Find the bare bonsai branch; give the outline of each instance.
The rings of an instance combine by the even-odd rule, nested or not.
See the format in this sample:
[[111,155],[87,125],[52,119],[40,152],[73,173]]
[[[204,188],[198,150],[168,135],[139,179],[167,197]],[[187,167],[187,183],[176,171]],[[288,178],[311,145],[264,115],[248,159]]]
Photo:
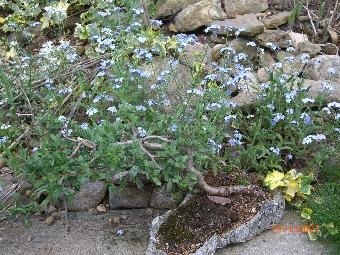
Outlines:
[[154,162],[155,165],[161,170],[162,170],[161,166],[156,162],[155,157],[154,155],[153,155],[145,148],[143,143],[140,143],[140,146],[143,152],[150,158],[152,162]]
[[146,137],[141,140],[145,141],[153,139],[158,139],[165,142],[171,142],[171,141],[168,137],[158,136],[148,136]]
[[91,155],[96,149],[96,144],[86,139],[85,139],[78,137],[77,139],[65,138],[70,141],[78,143],[77,144],[77,145],[72,153],[69,157],[69,158],[73,158],[83,145],[91,150]]
[[216,196],[220,196],[225,197],[229,195],[237,193],[240,194],[259,194],[260,192],[256,190],[256,186],[252,185],[244,186],[237,186],[239,185],[229,187],[223,186],[219,187],[215,187],[210,185],[206,182],[202,173],[194,167],[193,156],[191,151],[188,151],[188,158],[189,156],[188,165],[188,170],[196,175],[198,180],[198,186],[205,192],[209,195]]
[[116,174],[112,177],[113,184],[114,183],[121,180],[123,178],[129,175],[131,173],[128,171],[123,171],[125,172],[121,172]]
[[128,140],[126,141],[113,143],[112,145],[116,145],[121,146],[126,145],[130,145],[136,142],[140,142],[144,145],[142,146],[148,150],[157,151],[164,150],[164,145],[157,143],[151,143],[147,141],[153,139],[158,139],[165,142],[171,142],[167,137],[159,136],[149,136],[144,138],[135,140]]
[[145,142],[143,143],[143,147],[144,147],[149,150],[155,151],[159,151],[164,150],[164,145],[156,143],[154,143]]

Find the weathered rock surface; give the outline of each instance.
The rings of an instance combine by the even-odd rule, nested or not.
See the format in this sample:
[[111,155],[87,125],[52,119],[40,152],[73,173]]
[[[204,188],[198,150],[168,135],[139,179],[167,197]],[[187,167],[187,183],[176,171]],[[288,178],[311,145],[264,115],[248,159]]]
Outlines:
[[339,102],[340,100],[340,83],[336,83],[329,81],[324,81],[318,80],[318,81],[306,79],[304,81],[304,87],[309,89],[308,93],[309,97],[314,98],[318,96],[322,93],[326,92],[329,94],[326,99],[327,101],[332,102],[330,101],[335,101]]
[[[272,200],[265,202],[259,212],[251,219],[247,222],[234,229],[218,235],[216,234],[208,240],[195,252],[190,255],[199,255],[214,254],[217,249],[223,248],[232,243],[237,243],[244,242],[263,232],[263,231],[271,228],[275,224],[279,223],[284,215],[285,203],[284,199],[281,194],[276,194]],[[154,219],[152,225],[150,232],[150,239],[148,248],[146,252],[147,255],[166,255],[167,253],[156,248],[157,235],[160,227],[167,219],[172,212],[173,211],[168,211],[167,213]]]
[[228,45],[228,47],[230,47],[234,49],[237,54],[239,53],[243,53],[247,54],[248,59],[253,62],[257,61],[259,57],[257,50],[258,49],[254,46],[247,45],[249,42],[249,40],[242,38],[234,38]]
[[257,75],[257,76],[260,82],[267,82],[269,80],[269,76],[265,68],[260,68],[259,70],[258,68]]
[[164,18],[175,14],[182,10],[188,6],[192,4],[194,4],[202,0],[158,0],[156,6],[156,18]]
[[211,62],[212,58],[211,57],[212,53],[212,49],[209,45],[200,43],[201,42],[197,42],[194,44],[188,44],[180,55],[178,59],[181,64],[186,66],[190,68],[192,68],[195,62],[207,64]]
[[197,3],[190,5],[184,9],[180,12],[178,14],[175,18],[175,25],[178,31],[183,32],[193,31],[203,26],[210,25],[213,21],[218,20],[222,20],[226,18],[226,14],[222,8],[220,0],[204,0]]
[[136,183],[140,183],[142,185],[150,184],[151,182],[148,180],[147,179],[146,175],[145,175],[141,173],[137,173],[135,176],[129,175],[115,179],[112,180],[112,184],[117,185],[122,185],[130,187],[132,186],[136,186]]
[[178,32],[178,31],[174,23],[170,23],[168,27],[169,31],[176,33]]
[[274,15],[267,18],[265,18],[261,20],[264,25],[267,29],[274,28],[287,23],[290,15],[291,15],[291,12],[281,12],[279,13]]
[[275,6],[275,9],[280,10],[286,10],[290,8],[292,8],[292,2],[289,0],[271,0],[272,7],[273,6]]
[[210,42],[218,44],[225,44],[226,42],[226,36],[221,35],[211,34],[209,37]]
[[331,29],[328,29],[328,33],[329,33],[332,44],[337,45],[338,45],[339,40],[339,36],[337,32]]
[[320,45],[321,49],[321,53],[328,55],[338,55],[339,53],[339,49],[335,44],[331,43],[325,43],[327,44],[322,44]]
[[257,42],[263,46],[269,48],[271,48],[272,47],[268,44],[273,44],[278,47],[282,48],[286,48],[289,46],[289,42],[291,39],[289,32],[287,32],[279,30],[266,30],[262,33],[257,35],[256,38]]
[[309,57],[314,57],[318,55],[321,51],[322,50],[320,46],[321,45],[311,43],[309,42],[302,42],[298,44],[296,50],[297,54],[307,53],[311,56]]
[[306,65],[308,60],[304,60],[306,59],[310,59],[303,55],[300,55],[296,56],[292,53],[289,53],[285,51],[279,51],[277,54],[277,58],[283,65],[283,72],[286,74],[293,75],[297,75],[301,74]]
[[340,84],[340,56],[336,55],[321,55],[314,58],[309,62],[304,70],[304,76],[306,79],[317,80],[327,80]]
[[176,208],[178,204],[177,203],[172,197],[170,192],[166,189],[166,186],[162,186],[162,187],[155,188],[151,196],[150,206],[157,209],[172,209]]
[[225,11],[228,17],[235,17],[238,15],[240,15],[252,13],[257,13],[265,11],[268,7],[268,1],[266,0],[222,0],[224,4]]
[[245,90],[239,93],[239,94],[232,98],[231,99],[236,105],[240,107],[248,105],[253,103],[255,100],[256,99],[255,90],[251,89],[252,90]]
[[302,55],[300,55],[293,59],[293,61],[284,61],[283,64],[283,73],[290,75],[298,76],[299,75],[302,73],[306,65],[306,63],[300,59],[304,58],[303,57]]
[[295,49],[296,48],[302,43],[308,43],[308,39],[307,36],[299,33],[290,32],[279,30],[273,30],[267,29],[269,30],[266,30],[262,33],[256,36],[256,41],[257,39],[258,43],[265,47],[270,48],[271,48],[271,44],[272,44],[280,48],[284,49],[292,45]]
[[213,61],[215,61],[219,60],[222,56],[221,49],[225,48],[226,47],[228,46],[225,44],[216,44],[212,49],[211,53],[211,57]]
[[253,73],[249,72],[247,72],[244,79],[241,80],[237,85],[239,92],[236,96],[231,98],[232,101],[238,106],[243,106],[248,105],[252,103],[256,100],[256,89],[258,85],[257,79]]
[[[168,90],[168,98],[171,102],[170,106],[179,100],[185,91],[192,86],[192,74],[191,67],[180,63],[172,64],[169,58],[157,57],[153,59],[152,64],[148,64],[142,68],[146,70],[152,74],[148,81],[151,86],[157,86],[167,84]],[[189,44],[186,48],[188,51],[182,54],[182,60],[186,59],[188,61],[187,64],[190,64],[189,59],[194,60],[188,56],[190,56],[189,52]],[[168,70],[170,74],[164,75],[164,70]],[[201,61],[204,57],[202,55]]]
[[289,32],[290,39],[293,47],[296,48],[297,48],[300,43],[309,42],[308,37],[306,34],[297,33],[293,32]]
[[109,195],[109,208],[112,210],[116,209],[129,208],[145,208],[149,207],[151,198],[151,195],[154,189],[150,186],[145,186],[143,190],[141,190],[136,187],[126,187],[123,189],[118,188],[118,187],[114,190],[110,190]]
[[95,208],[104,198],[106,193],[106,186],[105,182],[100,181],[97,181],[93,182],[89,182],[85,184],[80,188],[79,192],[76,193],[73,199],[68,205],[68,210],[73,211],[87,211],[91,208]]
[[260,54],[259,59],[260,66],[266,68],[272,68],[272,65],[275,64],[275,60],[270,52],[266,51],[262,54]]
[[239,31],[239,35],[242,36],[247,36],[249,37],[254,36],[263,32],[264,30],[264,24],[259,21],[258,20],[255,14],[246,14],[244,15],[236,16],[236,18],[230,19],[226,19],[222,21],[216,21],[211,24],[214,25],[220,26],[221,29],[220,29],[216,32],[221,35],[235,35],[236,31]]

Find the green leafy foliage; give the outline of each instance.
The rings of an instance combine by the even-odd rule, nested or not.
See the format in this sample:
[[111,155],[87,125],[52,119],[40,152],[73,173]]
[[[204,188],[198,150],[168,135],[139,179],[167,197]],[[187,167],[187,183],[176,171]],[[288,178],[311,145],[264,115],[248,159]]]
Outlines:
[[[317,224],[323,209],[310,202],[311,184],[315,175],[315,181],[332,182],[324,188],[329,190],[339,177],[336,167],[324,168],[325,162],[331,162],[337,156],[332,156],[337,150],[339,118],[336,102],[329,106],[324,101],[327,91],[315,99],[308,98],[308,90],[300,77],[284,74],[282,65],[277,64],[268,72],[269,82],[263,83],[248,79],[253,67],[247,56],[239,54],[228,48],[221,49],[222,59],[208,67],[204,62],[204,53],[191,55],[194,60],[185,65],[180,61],[186,48],[196,43],[197,36],[180,34],[171,36],[164,35],[159,27],[161,22],[152,20],[153,26],[144,30],[141,20],[139,1],[134,1],[75,0],[71,1],[4,1],[2,6],[8,10],[9,15],[0,20],[1,31],[25,35],[27,40],[10,41],[2,40],[0,54],[4,60],[0,70],[0,159],[15,172],[15,176],[27,180],[33,187],[27,201],[21,202],[22,195],[19,191],[14,196],[16,203],[8,209],[14,214],[27,214],[43,211],[48,204],[63,199],[70,199],[82,184],[90,180],[105,180],[113,189],[112,176],[127,173],[138,187],[142,187],[145,178],[156,186],[165,185],[173,191],[196,191],[197,177],[186,169],[188,164],[188,151],[193,152],[195,168],[204,174],[208,171],[228,171],[236,166],[242,170],[255,172],[266,176],[265,183],[269,188],[282,190],[287,200],[297,203],[303,208],[302,215]],[[242,94],[245,90],[255,91],[256,100],[249,105],[238,107],[230,99],[231,94]],[[66,20],[74,14],[79,15],[80,21],[72,31],[64,31],[63,26]],[[339,224],[331,217],[322,222],[321,234],[327,229],[334,234]],[[42,22],[41,38],[45,40],[41,45],[31,33],[37,22]],[[257,51],[262,55],[263,49],[254,43]],[[247,181],[239,179],[240,185],[248,185]],[[317,194],[324,194],[321,187]],[[52,33],[56,29],[60,29],[60,33]],[[301,203],[308,197],[306,204]],[[127,183],[123,178],[122,185]],[[297,172],[293,170],[297,164]]]
[[340,199],[339,201],[340,194],[339,192],[340,168],[339,145],[338,144],[332,149],[327,148],[327,153],[324,153],[326,148],[323,148],[316,157],[314,165],[318,165],[320,170],[319,177],[319,183],[315,186],[315,190],[303,205],[303,209],[300,216],[304,217],[309,222],[313,224],[318,224],[320,227],[319,237],[329,242],[334,245],[334,249],[335,251],[339,250],[340,234]]

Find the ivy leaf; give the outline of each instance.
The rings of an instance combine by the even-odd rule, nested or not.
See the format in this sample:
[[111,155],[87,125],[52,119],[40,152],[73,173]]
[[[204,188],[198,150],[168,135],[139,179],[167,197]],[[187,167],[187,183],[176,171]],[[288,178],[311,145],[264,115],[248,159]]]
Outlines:
[[293,197],[288,194],[285,193],[284,196],[285,200],[290,202],[291,200],[292,202]]
[[312,188],[310,184],[311,183],[313,179],[313,175],[311,174],[308,176],[300,176],[298,180],[299,180],[299,192],[305,195],[310,195],[311,191],[311,187]]
[[68,1],[61,1],[58,3],[57,4],[58,9],[64,9],[62,10],[67,11],[68,7],[69,9],[70,4],[68,3],[66,2]]
[[267,175],[264,180],[264,184],[270,188],[272,190],[280,186],[284,186],[285,184],[283,180],[284,176],[284,173],[275,170],[272,172],[267,174]]
[[318,239],[318,236],[319,238],[322,234],[320,230],[319,229],[316,231],[308,231],[308,233],[310,240],[314,241]]
[[0,25],[4,24],[6,22],[6,18],[5,20],[4,18],[0,16]]
[[41,27],[41,31],[42,30],[49,27],[50,25],[50,24],[49,20],[45,17],[43,17],[45,16],[41,17],[40,21],[42,25]]
[[286,184],[287,184],[287,188],[285,192],[285,193],[291,197],[294,197],[295,195],[299,190],[299,188],[298,181],[294,180],[285,180]]
[[339,231],[337,227],[333,225],[335,224],[333,222],[329,222],[331,223],[325,224],[324,225],[327,229],[331,235],[339,234],[338,233]]
[[301,174],[296,172],[296,171],[296,170],[294,169],[290,170],[287,174],[286,172],[285,179],[292,180],[296,180],[300,175],[301,177]]
[[9,60],[14,59],[17,57],[17,53],[15,49],[12,47],[7,53],[6,51],[5,59]]
[[313,210],[310,208],[303,208],[301,212],[301,217],[306,218],[304,219],[310,220],[311,218],[311,214],[312,216]]

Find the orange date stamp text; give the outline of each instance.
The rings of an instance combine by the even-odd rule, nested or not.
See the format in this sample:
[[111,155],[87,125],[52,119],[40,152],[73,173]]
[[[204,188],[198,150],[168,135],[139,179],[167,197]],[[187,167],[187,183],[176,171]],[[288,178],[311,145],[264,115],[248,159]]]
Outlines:
[[276,233],[303,233],[314,232],[318,232],[319,230],[319,225],[309,224],[311,225],[283,225],[277,224],[279,225],[275,225],[272,227],[272,231]]

